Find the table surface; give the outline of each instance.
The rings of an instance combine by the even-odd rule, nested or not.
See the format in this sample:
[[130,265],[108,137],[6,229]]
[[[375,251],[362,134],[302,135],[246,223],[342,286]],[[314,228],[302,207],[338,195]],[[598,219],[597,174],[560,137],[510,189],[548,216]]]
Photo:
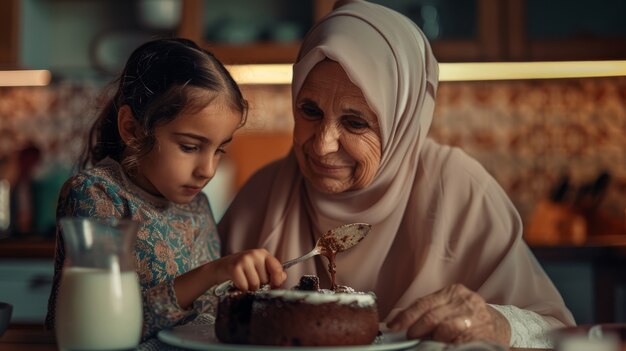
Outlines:
[[[54,334],[40,329],[24,328],[9,328],[4,335],[0,337],[0,351],[57,351],[58,349],[55,342]],[[510,351],[539,351],[539,349],[525,349],[515,348]]]

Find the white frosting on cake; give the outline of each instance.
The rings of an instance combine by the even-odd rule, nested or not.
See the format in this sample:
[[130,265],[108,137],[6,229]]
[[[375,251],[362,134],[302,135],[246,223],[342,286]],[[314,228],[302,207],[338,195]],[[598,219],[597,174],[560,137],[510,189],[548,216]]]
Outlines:
[[376,301],[374,293],[336,293],[332,290],[308,291],[293,290],[275,289],[277,290],[259,291],[257,294],[273,297],[280,297],[286,300],[301,300],[313,304],[319,304],[333,302],[344,304],[358,303],[356,304],[361,307],[366,307],[374,305]]

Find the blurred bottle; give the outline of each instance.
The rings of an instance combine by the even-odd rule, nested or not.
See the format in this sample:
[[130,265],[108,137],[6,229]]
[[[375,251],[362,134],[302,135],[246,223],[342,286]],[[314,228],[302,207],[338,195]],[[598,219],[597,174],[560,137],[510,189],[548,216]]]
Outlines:
[[19,156],[17,153],[9,152],[9,153],[0,155],[0,238],[6,237],[11,235],[12,231],[14,211],[13,208],[14,203],[13,200],[12,188],[17,182],[19,178]]
[[10,224],[11,213],[10,208],[10,183],[5,179],[0,179],[0,239],[9,235],[8,229],[9,229]]
[[40,150],[34,146],[28,146],[19,152],[19,178],[14,186],[13,193],[14,208],[13,225],[13,231],[18,235],[25,235],[33,233],[34,204],[33,200],[32,181],[34,171],[40,160]]
[[530,220],[525,232],[525,240],[532,245],[553,245],[568,244],[579,245],[584,244],[587,238],[588,227],[586,219],[576,208],[572,206],[569,199],[572,191],[572,187],[568,176],[564,175],[554,187],[548,197],[538,202],[534,210],[531,215]]
[[54,161],[43,165],[35,173],[32,180],[33,202],[33,229],[38,235],[47,236],[54,236],[56,225],[56,209],[60,191],[64,183],[70,175],[72,168],[59,162]]

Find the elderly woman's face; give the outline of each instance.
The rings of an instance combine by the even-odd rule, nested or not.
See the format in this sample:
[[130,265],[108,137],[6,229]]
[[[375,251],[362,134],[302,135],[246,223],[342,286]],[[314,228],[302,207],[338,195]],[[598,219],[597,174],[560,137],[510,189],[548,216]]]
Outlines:
[[318,190],[327,193],[338,193],[350,190],[362,189],[371,183],[379,167],[381,158],[381,139],[377,116],[368,105],[360,89],[350,81],[342,67],[334,61],[324,60],[316,65],[309,73],[296,99],[294,110],[295,121],[294,134],[294,150],[301,170],[306,179]]

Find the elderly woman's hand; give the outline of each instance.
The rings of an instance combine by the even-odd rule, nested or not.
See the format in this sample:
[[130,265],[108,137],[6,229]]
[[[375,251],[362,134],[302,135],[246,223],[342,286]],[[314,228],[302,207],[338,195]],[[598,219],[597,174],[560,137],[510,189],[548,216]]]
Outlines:
[[409,307],[397,314],[393,320],[387,324],[391,330],[400,330],[407,329],[407,338],[431,339],[448,343],[460,343],[475,340],[482,340],[493,341],[508,346],[511,334],[510,325],[503,315],[488,305],[481,296],[462,285],[455,284],[417,300]]

